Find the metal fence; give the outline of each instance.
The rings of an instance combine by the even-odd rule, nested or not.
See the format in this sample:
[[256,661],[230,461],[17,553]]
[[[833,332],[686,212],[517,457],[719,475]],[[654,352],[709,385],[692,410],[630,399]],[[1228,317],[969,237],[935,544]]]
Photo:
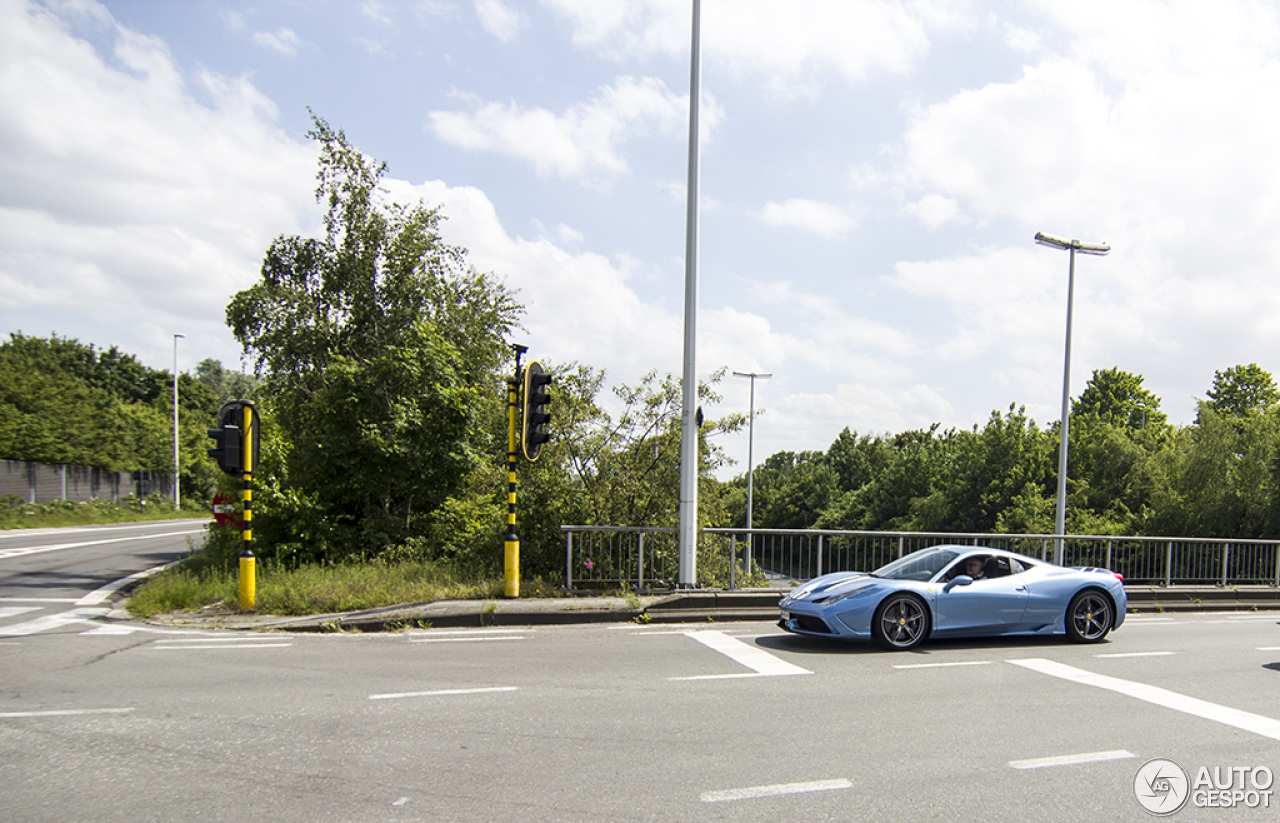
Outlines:
[[[700,586],[711,588],[786,588],[832,571],[870,571],[910,552],[940,544],[974,545],[1004,549],[1053,562],[1057,554],[1057,540],[1062,539],[1063,566],[1101,566],[1122,574],[1127,584],[1162,586],[1191,585],[1280,585],[1280,541],[1165,537],[990,534],[922,533],[819,530],[703,529],[697,546],[697,579]],[[566,549],[566,583],[571,588],[615,586],[644,590],[674,587],[678,578],[679,560],[676,528],[562,526]]]
[[123,497],[131,494],[142,497],[155,492],[172,491],[171,475],[149,471],[115,472],[93,467],[73,465],[50,465],[5,459],[0,461],[0,498],[11,495],[26,503],[46,503],[58,500],[85,502],[97,499],[109,499],[118,504]]

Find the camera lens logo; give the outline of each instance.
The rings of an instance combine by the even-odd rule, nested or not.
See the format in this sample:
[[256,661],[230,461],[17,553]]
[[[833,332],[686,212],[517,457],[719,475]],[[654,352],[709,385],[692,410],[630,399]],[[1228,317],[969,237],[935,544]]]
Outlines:
[[1157,816],[1171,815],[1179,811],[1186,803],[1190,794],[1190,782],[1186,771],[1176,762],[1165,759],[1153,759],[1144,764],[1138,771],[1134,779],[1134,793],[1139,804],[1148,812]]

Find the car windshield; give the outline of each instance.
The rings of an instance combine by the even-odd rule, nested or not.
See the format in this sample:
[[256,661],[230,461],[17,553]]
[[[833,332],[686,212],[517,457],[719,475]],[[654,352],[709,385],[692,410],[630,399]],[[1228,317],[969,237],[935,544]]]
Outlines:
[[930,580],[959,555],[954,549],[934,548],[914,552],[882,567],[874,572],[874,576],[890,579],[924,581]]

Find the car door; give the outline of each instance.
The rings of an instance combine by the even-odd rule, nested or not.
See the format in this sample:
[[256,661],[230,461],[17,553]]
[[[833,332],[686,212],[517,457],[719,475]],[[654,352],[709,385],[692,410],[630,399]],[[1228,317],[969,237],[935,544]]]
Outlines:
[[991,576],[974,580],[968,584],[944,583],[935,599],[934,635],[966,635],[997,634],[1021,630],[1028,597],[1025,581],[1010,566],[1006,557],[991,557],[986,565]]

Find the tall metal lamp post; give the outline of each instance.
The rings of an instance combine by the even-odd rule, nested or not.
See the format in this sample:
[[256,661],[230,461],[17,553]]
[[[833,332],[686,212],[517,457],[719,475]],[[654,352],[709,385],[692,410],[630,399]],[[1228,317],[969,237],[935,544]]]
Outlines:
[[753,440],[754,418],[754,385],[756,379],[767,379],[772,377],[772,373],[745,373],[734,371],[734,375],[751,379],[750,400],[749,434],[748,473],[748,492],[746,522],[748,532],[752,530],[753,522]]
[[1060,447],[1055,528],[1055,563],[1061,565],[1063,561],[1065,528],[1067,470],[1068,466],[1068,442],[1070,407],[1070,376],[1075,258],[1076,252],[1101,256],[1109,253],[1111,247],[1106,244],[1090,244],[1075,240],[1066,241],[1037,231],[1034,242],[1048,247],[1070,251],[1064,368],[1060,433]]
[[173,420],[174,442],[174,454],[173,499],[175,512],[180,508],[179,452],[179,422],[178,399],[178,378],[177,359],[178,339],[186,335],[175,333],[173,337],[173,347],[174,351],[173,364]]

